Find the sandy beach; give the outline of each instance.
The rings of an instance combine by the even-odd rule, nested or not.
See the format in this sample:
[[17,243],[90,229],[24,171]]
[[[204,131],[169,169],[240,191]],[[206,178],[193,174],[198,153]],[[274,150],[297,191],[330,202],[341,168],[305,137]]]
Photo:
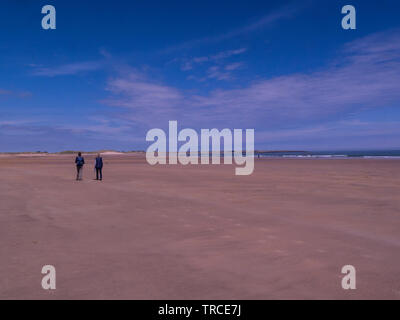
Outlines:
[[[34,157],[12,155],[0,157],[0,299],[400,299],[400,160],[354,159],[256,159],[255,170],[252,176],[235,176],[232,165],[164,166],[149,166],[142,155],[109,155],[104,156],[104,182],[94,181],[93,155],[87,156],[83,182],[75,181],[74,155],[53,155]],[[341,286],[341,267],[350,264],[357,269],[357,290],[343,290]],[[43,265],[55,265],[57,272],[57,290],[45,291],[41,286]]]

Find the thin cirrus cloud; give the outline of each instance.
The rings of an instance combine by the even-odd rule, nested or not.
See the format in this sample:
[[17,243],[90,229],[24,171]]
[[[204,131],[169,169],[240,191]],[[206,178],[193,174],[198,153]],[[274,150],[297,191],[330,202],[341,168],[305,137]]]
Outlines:
[[238,89],[221,89],[212,91],[205,95],[196,95],[173,87],[152,83],[145,79],[133,78],[113,79],[109,84],[110,98],[103,102],[112,106],[123,107],[127,118],[136,123],[149,126],[154,126],[172,119],[182,120],[187,126],[198,126],[276,128],[288,125],[308,125],[313,122],[318,122],[363,111],[367,108],[379,108],[400,102],[400,30],[393,31],[370,35],[347,44],[341,53],[340,64],[334,63],[312,73],[299,73],[261,80]]
[[194,57],[190,59],[184,59],[184,60],[181,66],[181,70],[184,71],[192,70],[193,69],[195,65],[206,63],[219,63],[225,59],[245,53],[247,50],[247,48],[239,48],[237,49],[227,50],[219,52],[218,53],[207,56]]
[[296,15],[306,4],[304,3],[301,5],[292,3],[274,11],[254,22],[232,30],[226,32],[222,34],[191,40],[178,45],[172,46],[167,48],[162,51],[164,53],[170,53],[175,52],[181,50],[189,49],[203,45],[211,44],[216,43],[233,38],[239,36],[247,34],[264,28],[272,26],[282,20],[289,19]]
[[209,57],[209,60],[213,61],[217,61],[222,59],[229,58],[229,57],[241,54],[247,51],[247,48],[238,48],[240,49],[235,49],[231,50],[223,51]]
[[100,102],[115,107],[122,107],[132,111],[124,116],[124,120],[133,120],[137,124],[147,126],[151,124],[153,120],[162,117],[173,117],[178,115],[178,107],[182,104],[185,99],[180,90],[173,87],[148,82],[142,77],[133,73],[127,78],[117,78],[109,80],[106,90],[111,93],[111,97]]
[[225,70],[230,71],[232,71],[238,69],[243,66],[243,63],[239,62],[234,63],[230,64],[229,64],[225,66]]
[[27,98],[32,96],[32,93],[28,91],[17,91],[2,89],[0,87],[0,96],[10,97]]
[[225,70],[229,70],[227,71],[221,71],[219,66],[211,66],[207,71],[207,77],[200,80],[205,81],[208,79],[225,80],[229,80],[233,78],[232,74],[229,71],[232,71],[228,69]]
[[82,62],[67,64],[51,67],[40,67],[34,68],[31,74],[35,76],[39,76],[52,77],[66,75],[74,75],[85,72],[98,70],[103,67],[103,63],[99,61],[88,61],[86,62]]

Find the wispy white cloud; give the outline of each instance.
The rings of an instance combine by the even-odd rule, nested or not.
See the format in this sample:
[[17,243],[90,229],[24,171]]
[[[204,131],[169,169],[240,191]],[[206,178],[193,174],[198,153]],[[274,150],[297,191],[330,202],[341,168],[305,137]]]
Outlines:
[[217,61],[223,59],[229,58],[229,57],[241,54],[247,51],[247,48],[238,48],[240,49],[229,50],[220,52],[214,55],[210,56],[210,60],[215,61]]
[[103,55],[103,57],[108,59],[112,58],[112,57],[111,53],[104,48],[100,48],[99,52],[102,57]]
[[37,76],[53,77],[57,76],[68,75],[74,75],[85,72],[98,70],[98,69],[102,68],[103,64],[101,61],[87,61],[85,62],[79,62],[68,64],[61,65],[50,67],[37,67],[32,70],[31,74]]
[[184,71],[188,71],[193,69],[193,61],[184,61],[181,66],[181,70]]
[[13,126],[29,124],[34,122],[31,120],[26,120],[20,119],[18,120],[1,120],[0,122],[0,126]]
[[255,21],[237,28],[231,30],[224,33],[197,39],[191,40],[178,45],[172,46],[168,48],[163,50],[164,53],[168,53],[175,52],[181,50],[190,49],[194,47],[209,44],[216,43],[233,38],[239,36],[243,35],[265,28],[270,27],[276,24],[280,21],[291,18],[297,14],[305,5],[304,3],[301,5],[293,3],[282,7],[270,13]]
[[112,94],[112,97],[101,101],[109,106],[128,108],[131,112],[123,118],[133,120],[138,124],[149,124],[156,119],[161,117],[177,115],[177,107],[183,104],[185,99],[181,91],[173,87],[152,83],[139,74],[132,74],[126,78],[118,78],[110,79],[106,90]]
[[241,62],[235,62],[237,63],[232,63],[225,66],[225,70],[230,71],[232,71],[238,69],[243,66],[243,63]]
[[231,73],[232,72],[221,70],[219,66],[211,66],[207,71],[207,73],[206,78],[203,78],[203,81],[205,81],[207,77],[207,79],[226,80],[231,80],[233,77]]
[[193,69],[195,65],[206,63],[220,63],[224,60],[229,58],[235,56],[245,53],[247,50],[247,48],[241,48],[222,51],[217,53],[206,56],[202,56],[190,58],[184,58],[181,67],[182,72],[183,71],[188,71]]
[[26,98],[32,96],[32,93],[28,91],[18,91],[2,89],[0,87],[0,95],[13,97]]

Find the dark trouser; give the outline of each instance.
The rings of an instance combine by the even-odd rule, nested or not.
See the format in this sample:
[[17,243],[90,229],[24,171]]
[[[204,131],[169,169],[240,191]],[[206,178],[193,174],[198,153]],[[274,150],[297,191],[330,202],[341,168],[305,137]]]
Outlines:
[[96,168],[96,180],[99,180],[99,177],[101,181],[102,179],[102,168]]
[[77,166],[77,175],[76,180],[82,180],[83,166]]

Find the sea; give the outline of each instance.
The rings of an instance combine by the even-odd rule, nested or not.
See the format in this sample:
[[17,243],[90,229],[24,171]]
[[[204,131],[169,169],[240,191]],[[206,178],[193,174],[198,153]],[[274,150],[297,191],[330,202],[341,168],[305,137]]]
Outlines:
[[334,151],[255,151],[255,158],[339,158],[365,158],[388,159],[400,159],[400,150],[359,150],[355,151],[343,150],[338,150]]

